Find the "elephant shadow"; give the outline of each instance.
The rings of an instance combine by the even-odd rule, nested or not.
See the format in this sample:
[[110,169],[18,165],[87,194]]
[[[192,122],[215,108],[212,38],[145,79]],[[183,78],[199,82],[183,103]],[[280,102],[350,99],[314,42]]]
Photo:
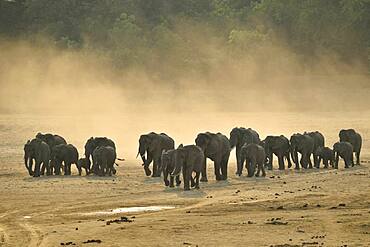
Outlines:
[[175,188],[170,188],[173,190],[171,190],[168,188],[166,188],[165,192],[171,192],[176,193],[177,197],[184,198],[202,198],[206,197],[207,193],[205,192],[201,189],[192,189],[188,191],[184,191],[182,187],[179,187]]
[[148,184],[154,184],[163,183],[163,177],[146,177],[143,179],[143,183]]

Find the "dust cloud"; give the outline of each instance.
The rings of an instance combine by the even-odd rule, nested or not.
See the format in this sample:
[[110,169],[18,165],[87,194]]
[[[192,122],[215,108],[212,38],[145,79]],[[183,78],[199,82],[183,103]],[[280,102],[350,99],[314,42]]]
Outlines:
[[[244,59],[230,60],[227,54],[218,54],[224,62],[211,65],[206,74],[201,75],[194,73],[168,80],[162,80],[143,70],[119,70],[97,55],[90,52],[58,50],[46,42],[39,44],[20,42],[0,42],[0,113],[4,116],[12,115],[16,116],[13,130],[19,137],[19,146],[38,131],[59,133],[82,150],[85,140],[91,136],[110,136],[123,148],[120,156],[133,157],[136,153],[137,139],[140,134],[151,131],[164,132],[185,143],[192,143],[196,134],[201,131],[221,131],[227,135],[233,126],[246,126],[255,128],[263,134],[291,134],[295,125],[286,126],[288,122],[293,123],[297,116],[313,118],[312,113],[318,113],[325,117],[327,111],[333,117],[349,111],[356,112],[368,110],[370,86],[368,74],[362,72],[361,66],[350,66],[337,63],[334,56],[326,56],[318,59],[317,64],[308,70],[297,61],[286,59],[283,63],[265,65],[253,59]],[[277,46],[259,52],[265,57],[289,57],[290,50]],[[203,48],[205,52],[220,52],[219,45],[216,41]],[[23,126],[27,122],[30,127],[20,133],[16,127]],[[317,123],[326,124],[324,118]]]

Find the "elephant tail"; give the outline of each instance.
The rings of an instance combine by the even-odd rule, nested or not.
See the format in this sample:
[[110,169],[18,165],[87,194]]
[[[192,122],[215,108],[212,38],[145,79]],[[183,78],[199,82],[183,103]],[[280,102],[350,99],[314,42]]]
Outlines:
[[117,166],[118,166],[120,165],[115,162],[114,164]]

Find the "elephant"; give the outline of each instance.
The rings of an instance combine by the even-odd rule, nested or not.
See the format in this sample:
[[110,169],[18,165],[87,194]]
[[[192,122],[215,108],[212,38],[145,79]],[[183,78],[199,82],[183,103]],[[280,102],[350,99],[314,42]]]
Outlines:
[[88,158],[80,158],[77,163],[77,168],[79,172],[79,176],[81,176],[82,172],[82,168],[84,168],[87,176],[88,175],[90,174],[90,168],[89,163],[87,159]]
[[[244,144],[241,150],[241,158],[242,166],[246,161],[246,166],[248,173],[248,177],[251,177],[255,175],[257,178],[259,175],[261,171],[264,178],[266,175],[264,165],[266,156],[265,151],[265,149],[261,146],[257,144],[252,143],[250,144]],[[255,174],[255,169],[257,165],[257,171]]]
[[[299,164],[300,163],[303,168],[312,168],[312,163],[310,157],[314,150],[314,141],[312,137],[308,135],[300,134],[293,134],[290,139],[291,149],[291,153],[292,159],[295,164],[295,169],[299,169]],[[300,161],[299,163],[298,161],[298,151],[302,156]]]
[[[164,180],[165,185],[170,187],[174,187],[174,177],[172,176],[170,176],[170,181],[168,181],[168,175],[171,175],[175,168],[175,150],[173,149],[171,150],[166,151],[164,150],[162,151],[161,160],[161,166],[163,170]],[[181,184],[180,177],[178,174],[175,178],[176,180],[176,186],[178,186]]]
[[240,176],[243,168],[243,166],[241,163],[241,158],[240,154],[241,148],[245,143],[249,144],[250,143],[254,143],[259,144],[260,142],[259,134],[254,130],[250,128],[247,129],[242,127],[236,127],[231,130],[230,135],[230,145],[233,150],[234,146],[236,149],[236,153],[237,169],[236,174]]
[[[139,144],[138,153],[136,158],[140,155],[143,162],[142,166],[143,165],[146,176],[150,176],[152,174],[152,177],[161,177],[161,156],[163,150],[167,151],[168,150],[174,149],[174,140],[166,134],[162,133],[158,134],[154,132],[149,132],[151,133],[141,135],[139,139]],[[150,169],[149,166],[153,160],[153,175]]]
[[76,164],[76,165],[78,169],[78,163],[79,155],[76,147],[71,144],[61,144],[54,146],[52,150],[52,159],[54,164],[55,174],[60,176],[61,172],[62,163],[64,163],[64,175],[71,175],[71,164]]
[[200,181],[204,182],[208,181],[206,170],[206,158],[211,159],[214,163],[214,169],[216,180],[218,181],[227,179],[228,162],[231,150],[230,143],[227,137],[220,133],[214,133],[206,132],[198,134],[195,140],[196,145],[201,148],[204,153],[204,165],[202,173],[202,177]]
[[[50,149],[47,143],[38,138],[35,138],[30,141],[31,140],[28,140],[24,147],[24,153],[25,151],[24,157],[25,165],[28,170],[30,176],[38,177],[41,175],[39,174],[44,174],[46,168],[47,174],[47,175],[51,175],[50,168]],[[35,161],[35,166],[34,171],[32,171],[33,161],[34,159]],[[42,169],[41,167],[42,164]]]
[[[190,181],[191,183],[191,187],[196,187],[194,188],[199,189],[199,180],[201,171],[205,168],[205,157],[202,149],[195,145],[188,145],[184,146],[181,144],[174,152],[175,166],[175,170],[172,172],[171,177],[179,176],[182,169],[184,184],[184,190],[190,190]],[[195,172],[195,176],[193,179],[192,173]]]
[[[85,148],[85,156],[87,160],[88,164],[88,168],[90,172],[91,170],[97,175],[99,169],[93,165],[94,166],[90,167],[91,165],[90,156],[92,156],[93,152],[97,147],[104,146],[110,146],[116,149],[115,142],[110,139],[106,137],[92,137],[87,140],[87,141],[84,148]],[[115,175],[116,171],[115,168],[113,167],[112,171]]]
[[351,143],[353,147],[353,151],[355,152],[356,158],[356,165],[360,165],[360,155],[362,144],[362,138],[360,134],[358,133],[353,129],[341,129],[339,133],[340,142],[347,142]]
[[39,132],[39,133],[36,134],[36,138],[38,138],[40,139],[49,145],[50,151],[52,152],[53,147],[60,144],[67,144],[66,140],[61,136],[54,134],[46,133],[48,134],[43,134]]
[[98,146],[93,152],[92,156],[93,162],[93,166],[98,171],[94,172],[100,176],[104,176],[107,174],[112,177],[112,173],[114,174],[113,170],[116,159],[116,149],[110,146]]
[[279,135],[281,136],[267,136],[263,142],[263,147],[264,147],[268,163],[267,164],[268,169],[272,171],[273,163],[273,154],[275,154],[278,158],[279,170],[285,170],[284,157],[287,159],[289,169],[292,165],[290,158],[290,143],[288,139],[283,135]]
[[323,135],[318,131],[313,131],[315,132],[304,132],[305,135],[308,135],[313,138],[314,142],[314,149],[313,154],[312,152],[315,167],[317,168],[319,167],[318,160],[319,158],[315,153],[316,150],[321,147],[325,147],[325,139]]
[[321,159],[322,161],[323,159],[324,168],[328,168],[329,162],[331,167],[335,166],[334,165],[334,163],[335,157],[334,152],[331,148],[327,147],[318,147],[314,152],[316,157],[318,157],[317,164],[316,168],[320,168]]
[[334,168],[337,169],[338,169],[338,167],[339,157],[343,158],[345,163],[345,168],[349,168],[350,164],[352,166],[354,166],[353,157],[353,147],[351,143],[347,142],[338,142],[333,145],[333,150],[335,154],[335,161]]

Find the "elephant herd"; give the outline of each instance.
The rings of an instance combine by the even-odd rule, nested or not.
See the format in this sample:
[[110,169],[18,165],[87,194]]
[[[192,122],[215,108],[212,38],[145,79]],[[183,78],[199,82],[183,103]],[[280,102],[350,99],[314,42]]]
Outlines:
[[[228,176],[228,163],[231,150],[236,148],[236,175],[241,176],[245,165],[248,177],[266,175],[265,169],[273,170],[273,154],[277,157],[279,170],[285,170],[285,159],[289,169],[294,165],[296,170],[302,168],[306,169],[319,168],[322,161],[325,169],[331,167],[338,168],[339,157],[343,158],[346,168],[354,165],[353,152],[356,156],[356,164],[360,165],[360,155],[362,143],[361,135],[352,129],[340,130],[339,135],[339,141],[334,144],[332,149],[325,146],[325,137],[318,131],[293,134],[289,139],[283,135],[277,136],[267,136],[264,140],[260,139],[259,134],[251,128],[235,127],[230,131],[230,138],[220,133],[214,133],[206,132],[197,134],[194,145],[179,145],[175,150],[175,141],[165,133],[158,134],[153,132],[140,136],[138,152],[136,157],[140,156],[146,176],[159,177],[163,174],[164,184],[171,187],[181,184],[180,176],[181,172],[184,183],[184,189],[199,188],[199,181],[208,182],[206,162],[207,157],[214,163],[214,173],[217,181],[226,180]],[[115,143],[111,139],[104,137],[90,137],[85,144],[85,157],[80,159],[76,147],[67,143],[65,139],[59,135],[38,133],[33,140],[28,140],[24,147],[24,160],[26,168],[30,176],[38,177],[42,175],[60,175],[64,170],[64,175],[71,175],[71,165],[75,163],[80,176],[84,168],[87,176],[91,173],[101,176],[116,174],[116,160],[125,160],[117,158]],[[149,167],[152,162],[152,171]]]
[[[79,158],[79,154],[77,148],[71,144],[67,144],[66,140],[59,135],[38,133],[33,140],[28,140],[24,147],[24,158],[25,166],[30,176],[38,177],[41,175],[49,175],[61,175],[62,171],[64,171],[64,175],[71,175],[71,165],[75,164],[81,176],[83,168],[88,176],[91,173],[102,176],[107,175],[111,175],[116,173],[114,166],[116,164],[116,160],[124,160],[117,158],[115,145],[113,141],[105,137],[97,137],[88,139],[85,145],[85,158]],[[92,159],[92,166],[91,163],[90,156]]]
[[[153,132],[140,136],[138,153],[143,161],[142,165],[147,176],[160,177],[162,172],[165,186],[174,187],[175,180],[178,187],[181,183],[180,176],[181,169],[184,182],[184,189],[188,190],[192,187],[199,188],[199,181],[207,182],[206,159],[209,158],[214,164],[214,171],[216,180],[226,180],[228,175],[228,163],[231,150],[235,147],[237,168],[236,175],[241,176],[245,165],[248,177],[266,175],[265,168],[273,170],[273,154],[278,158],[278,170],[285,170],[285,159],[289,169],[294,165],[296,170],[302,168],[306,169],[319,168],[321,163],[327,168],[332,167],[338,169],[339,157],[345,161],[345,169],[354,165],[353,152],[356,156],[356,164],[360,165],[360,155],[362,143],[361,135],[352,129],[340,130],[339,135],[339,141],[334,144],[332,148],[325,146],[325,138],[319,131],[293,134],[289,139],[283,135],[277,136],[268,136],[262,141],[258,133],[250,128],[236,127],[231,130],[229,138],[220,133],[199,133],[195,139],[195,145],[179,146],[175,149],[174,140],[165,133],[158,134]],[[153,162],[153,173],[148,166]]]

